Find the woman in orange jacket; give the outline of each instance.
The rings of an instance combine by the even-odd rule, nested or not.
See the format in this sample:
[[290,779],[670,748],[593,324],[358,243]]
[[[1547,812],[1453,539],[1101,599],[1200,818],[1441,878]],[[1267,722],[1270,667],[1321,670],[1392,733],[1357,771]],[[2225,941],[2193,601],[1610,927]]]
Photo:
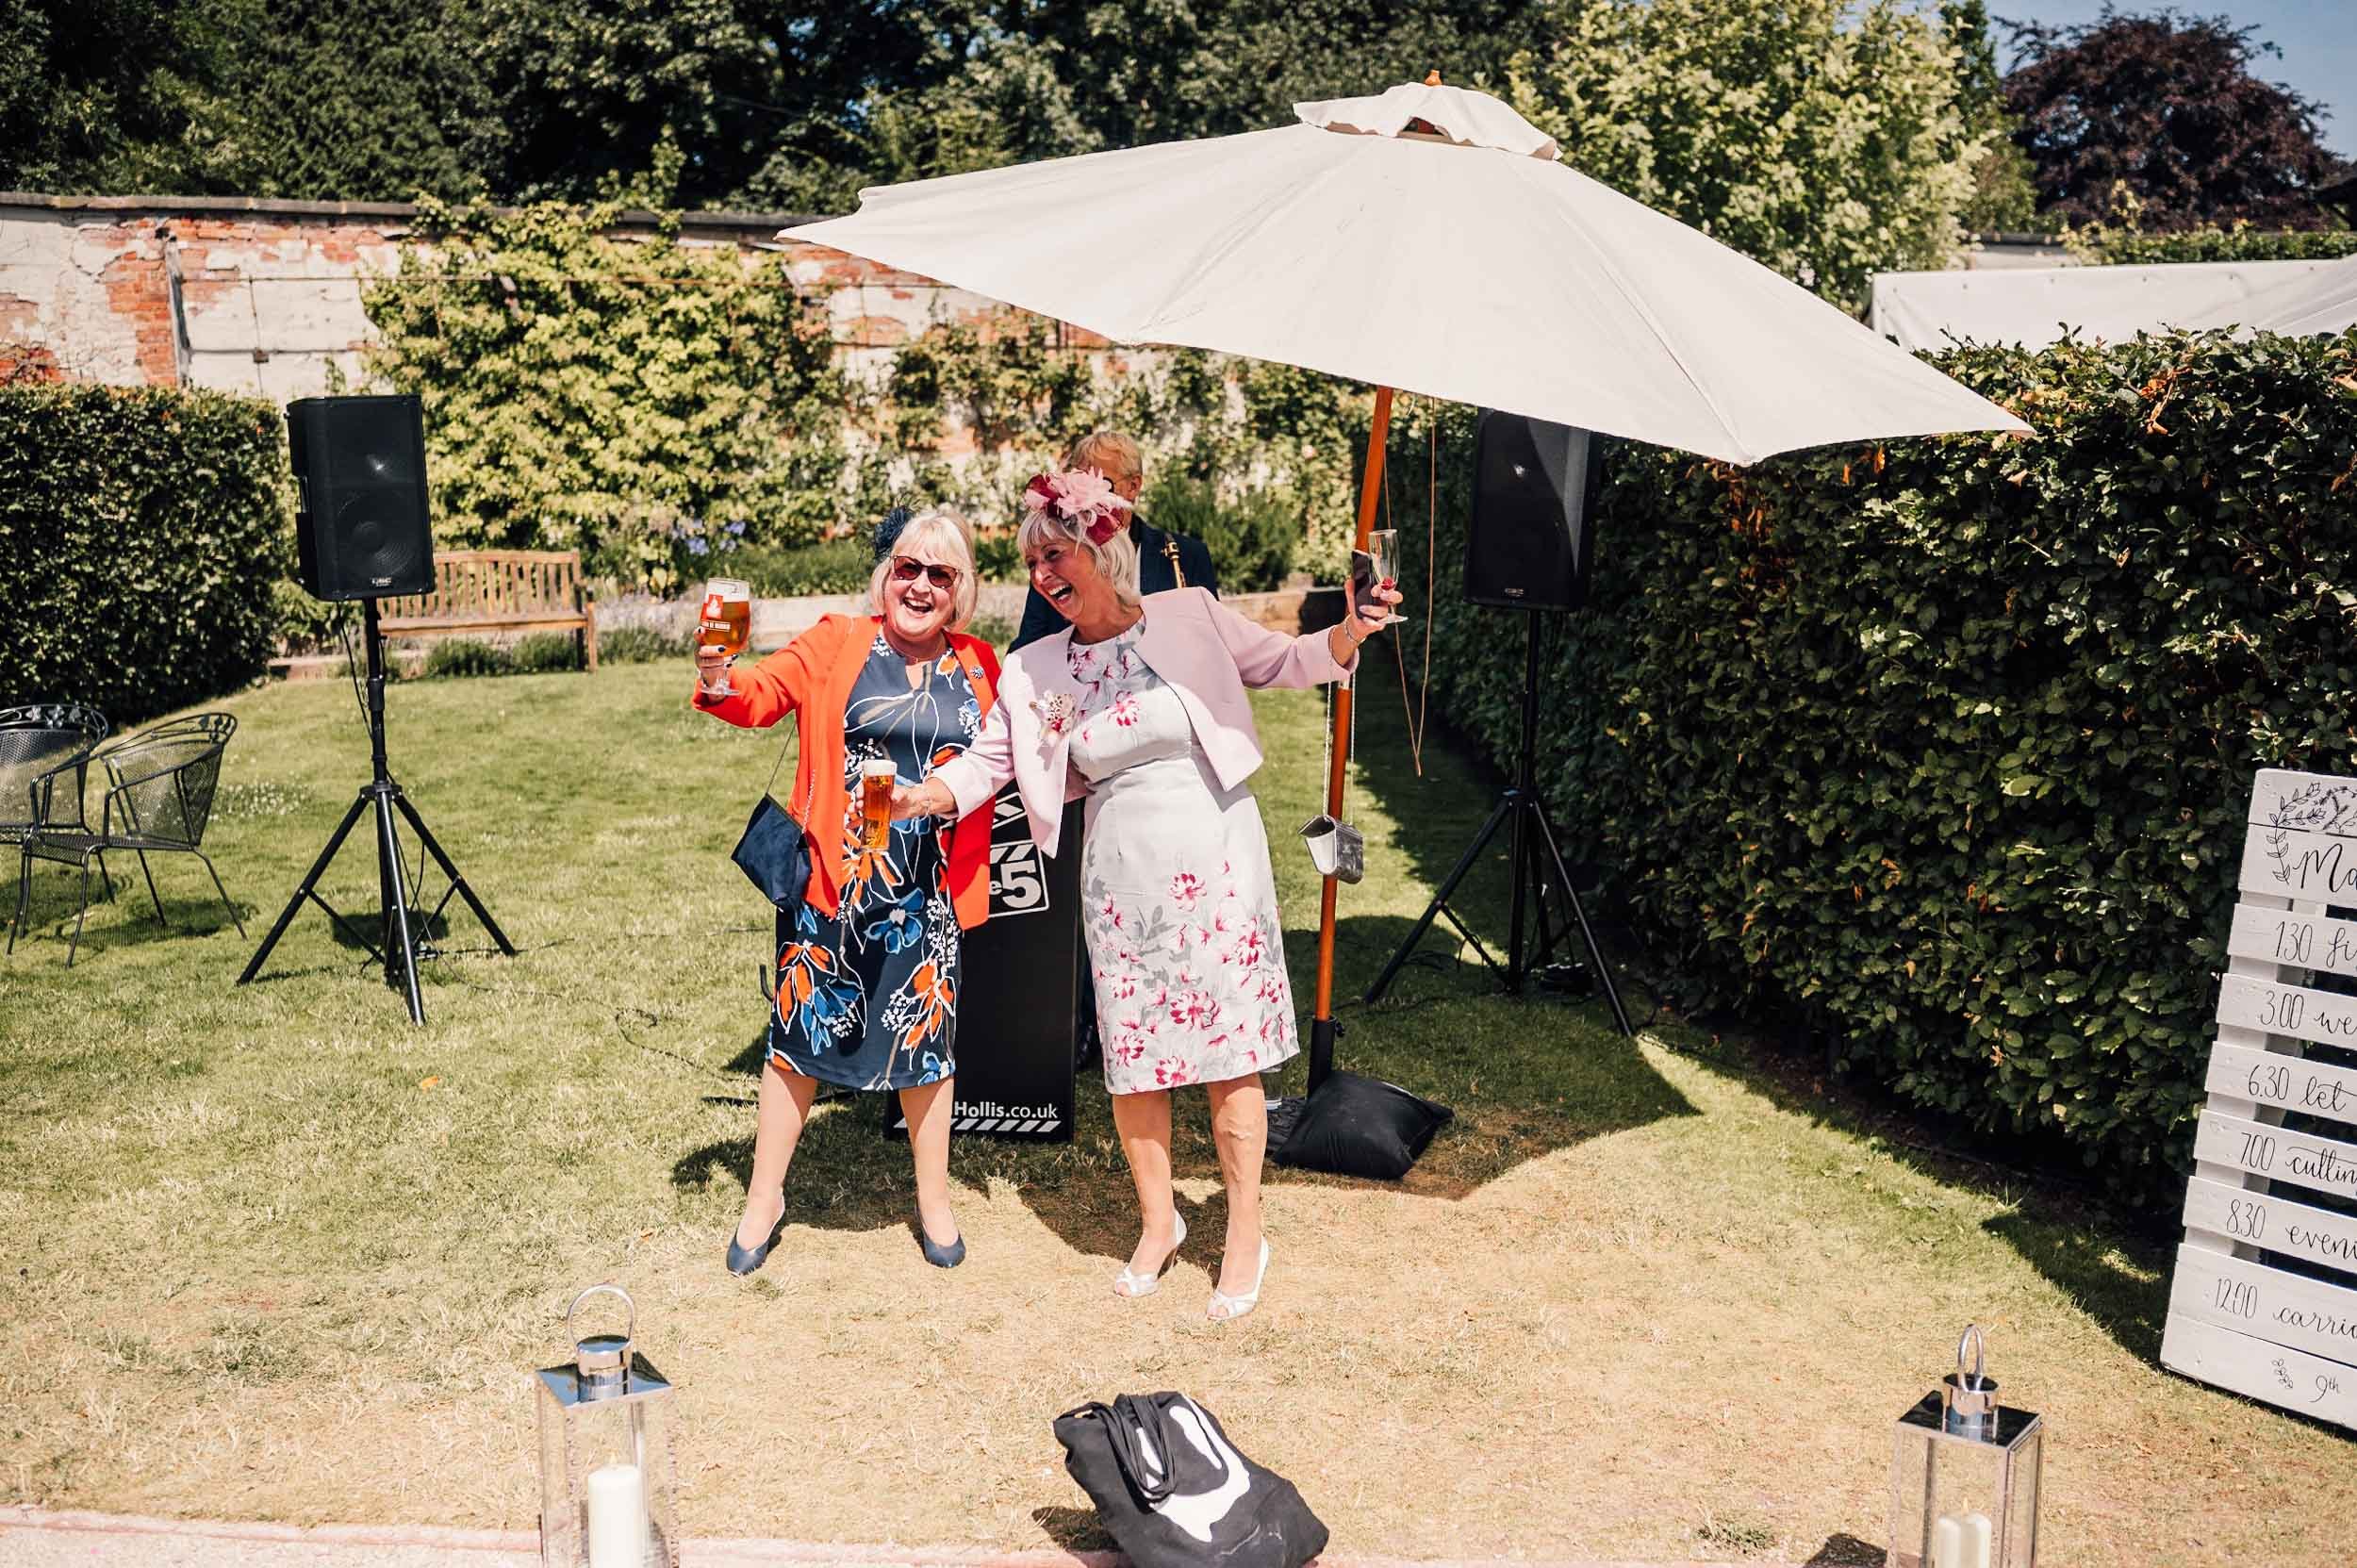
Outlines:
[[898,512],[877,530],[870,617],[832,616],[754,667],[733,670],[717,652],[700,649],[694,706],[732,724],[763,728],[799,712],[801,730],[791,812],[806,832],[814,865],[802,906],[779,917],[778,980],[760,1088],[752,1174],[744,1213],[726,1254],[731,1272],[749,1275],[766,1260],[783,1224],[783,1179],[820,1083],[898,1091],[910,1130],[917,1193],[917,1233],[925,1257],[939,1267],[956,1266],[965,1250],[949,1205],[948,1173],[962,933],[987,916],[990,804],[947,827],[932,819],[894,822],[880,850],[861,843],[859,784],[863,767],[890,765],[898,783],[915,784],[972,743],[996,698],[998,663],[988,644],[964,634],[978,593],[969,525],[957,513],[938,509],[912,518]]

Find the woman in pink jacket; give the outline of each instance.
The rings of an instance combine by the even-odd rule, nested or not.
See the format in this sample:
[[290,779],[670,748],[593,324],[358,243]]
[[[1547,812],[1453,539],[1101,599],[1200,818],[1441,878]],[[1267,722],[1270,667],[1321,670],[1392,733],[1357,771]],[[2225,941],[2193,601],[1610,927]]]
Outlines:
[[[1040,849],[1056,854],[1064,801],[1087,795],[1081,869],[1084,934],[1094,977],[1106,1081],[1139,1198],[1143,1233],[1113,1288],[1129,1297],[1151,1294],[1186,1235],[1170,1178],[1170,1089],[1204,1084],[1228,1204],[1225,1252],[1209,1316],[1238,1318],[1256,1307],[1271,1253],[1261,1225],[1260,1180],[1267,1133],[1261,1077],[1299,1051],[1267,841],[1247,781],[1262,760],[1245,689],[1306,686],[1345,678],[1380,618],[1360,615],[1323,634],[1289,637],[1243,618],[1196,586],[1139,598],[1136,548],[1119,515],[1128,505],[1096,472],[1080,470],[1033,479],[1018,540],[1035,587],[1070,625],[1008,655],[992,715],[969,750],[896,797],[898,813],[966,816],[1014,779]],[[1376,592],[1387,605],[1399,598],[1386,583]]]

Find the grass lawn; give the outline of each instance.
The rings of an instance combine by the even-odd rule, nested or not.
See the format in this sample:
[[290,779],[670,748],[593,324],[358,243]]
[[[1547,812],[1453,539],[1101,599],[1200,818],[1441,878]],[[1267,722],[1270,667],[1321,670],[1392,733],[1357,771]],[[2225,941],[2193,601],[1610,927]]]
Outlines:
[[[529,1369],[554,1359],[569,1294],[610,1278],[637,1296],[643,1348],[683,1388],[682,1510],[692,1533],[1014,1547],[1100,1543],[1047,1427],[1063,1408],[1127,1390],[1186,1389],[1217,1411],[1243,1448],[1295,1480],[1350,1553],[1875,1562],[1887,1527],[1889,1423],[1934,1381],[1968,1319],[1986,1325],[2007,1396],[2048,1415],[2046,1560],[2060,1564],[2348,1563],[2357,1477],[2348,1438],[2160,1372],[2166,1254],[2112,1233],[2063,1192],[1920,1151],[1941,1134],[1836,1100],[1791,1065],[1673,1021],[1624,1041],[1599,1003],[1497,998],[1471,963],[1411,966],[1384,1008],[1350,1010],[1343,1060],[1454,1105],[1459,1118],[1397,1187],[1274,1171],[1268,1207],[1275,1259],[1260,1312],[1231,1327],[1203,1321],[1222,1215],[1200,1095],[1181,1098],[1177,1158],[1195,1234],[1159,1296],[1124,1302],[1108,1286],[1135,1236],[1129,1190],[1099,1087],[1084,1086],[1078,1141],[1051,1148],[961,1140],[952,1161],[968,1264],[931,1270],[912,1241],[909,1166],[864,1101],[822,1108],[789,1179],[786,1234],[763,1273],[740,1283],[720,1263],[748,1168],[767,913],[725,857],[778,744],[689,713],[685,667],[396,685],[388,699],[394,770],[522,952],[505,960],[457,913],[419,1029],[316,909],[302,915],[257,985],[230,984],[368,770],[365,736],[347,686],[326,682],[241,694],[211,847],[253,935],[239,939],[194,864],[157,862],[173,932],[133,892],[93,913],[75,969],[64,969],[71,878],[39,867],[31,923],[0,976],[0,1491],[45,1506],[173,1514],[530,1528],[536,1509]],[[1488,808],[1492,784],[1453,754],[1409,771],[1395,685],[1369,682],[1356,817],[1368,829],[1370,878],[1343,897],[1343,994],[1364,985]],[[1260,703],[1271,764],[1260,777],[1305,1010],[1311,978],[1315,883],[1291,830],[1317,808],[1320,699],[1285,693]],[[328,883],[338,908],[369,911],[374,873],[364,845],[347,851]]]

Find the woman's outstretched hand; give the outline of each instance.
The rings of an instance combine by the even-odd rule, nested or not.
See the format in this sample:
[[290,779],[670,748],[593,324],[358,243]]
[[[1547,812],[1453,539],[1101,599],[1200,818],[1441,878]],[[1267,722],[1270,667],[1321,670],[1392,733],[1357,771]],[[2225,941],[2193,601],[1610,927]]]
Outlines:
[[918,784],[896,784],[892,792],[891,814],[893,820],[901,820],[918,817],[945,815],[956,808],[954,797],[946,785],[937,780],[928,780]]

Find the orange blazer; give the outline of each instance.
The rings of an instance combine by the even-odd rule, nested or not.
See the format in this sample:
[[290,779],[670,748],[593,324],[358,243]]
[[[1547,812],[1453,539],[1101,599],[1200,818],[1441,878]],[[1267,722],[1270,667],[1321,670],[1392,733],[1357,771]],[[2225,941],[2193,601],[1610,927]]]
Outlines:
[[[814,865],[806,895],[814,905],[832,915],[849,874],[851,846],[844,831],[849,801],[844,782],[846,746],[844,725],[849,698],[866,662],[881,623],[878,617],[830,616],[753,667],[732,669],[733,695],[712,699],[699,684],[692,705],[740,727],[766,728],[791,714],[799,713],[799,745],[792,800],[796,817],[809,835]],[[986,801],[951,826],[948,856],[948,882],[961,928],[978,927],[987,916],[989,843],[994,811]],[[994,649],[975,636],[952,633],[948,639],[986,716],[995,704],[999,667]]]

